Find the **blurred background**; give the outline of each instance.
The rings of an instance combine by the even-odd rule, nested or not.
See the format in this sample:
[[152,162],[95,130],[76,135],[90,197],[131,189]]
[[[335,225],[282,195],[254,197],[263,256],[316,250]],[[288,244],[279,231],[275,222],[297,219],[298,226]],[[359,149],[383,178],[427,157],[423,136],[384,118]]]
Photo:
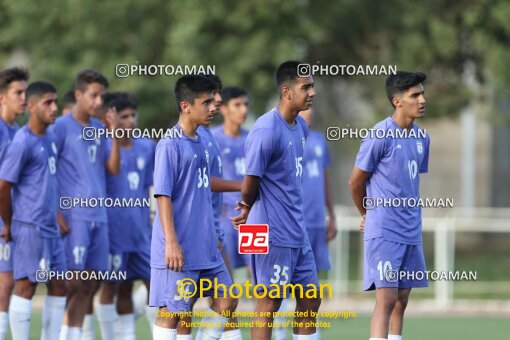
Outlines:
[[[418,123],[429,132],[432,141],[429,172],[421,178],[421,197],[453,198],[455,208],[424,209],[424,246],[429,269],[477,271],[477,281],[432,282],[430,288],[415,291],[408,309],[409,325],[404,330],[415,339],[452,339],[508,339],[502,333],[510,317],[510,259],[508,255],[510,240],[510,81],[510,2],[503,0],[436,0],[417,2],[398,0],[379,1],[327,0],[263,0],[248,2],[230,0],[210,2],[194,0],[139,0],[107,1],[48,0],[42,3],[0,0],[0,67],[23,66],[30,70],[31,81],[46,80],[57,84],[60,97],[73,87],[74,77],[81,69],[94,68],[106,75],[113,91],[130,91],[139,99],[140,127],[167,127],[175,124],[178,115],[171,91],[177,76],[132,76],[117,79],[115,71],[116,64],[164,65],[214,65],[225,86],[240,86],[249,90],[251,101],[249,124],[272,107],[278,98],[273,73],[282,61],[292,59],[314,64],[334,65],[396,65],[398,70],[421,71],[429,76],[426,82],[427,114]],[[331,246],[334,270],[321,276],[333,284],[335,298],[323,302],[323,310],[356,310],[357,318],[334,323],[332,327],[323,330],[325,338],[343,335],[359,338],[367,338],[369,317],[374,301],[374,293],[362,293],[362,241],[358,231],[359,217],[352,206],[347,183],[359,145],[360,139],[342,139],[329,142],[333,162],[331,171],[340,233]],[[384,92],[384,76],[317,76],[316,80],[315,129],[325,132],[328,127],[370,127],[393,112]],[[250,301],[245,301],[246,310],[251,310]]]

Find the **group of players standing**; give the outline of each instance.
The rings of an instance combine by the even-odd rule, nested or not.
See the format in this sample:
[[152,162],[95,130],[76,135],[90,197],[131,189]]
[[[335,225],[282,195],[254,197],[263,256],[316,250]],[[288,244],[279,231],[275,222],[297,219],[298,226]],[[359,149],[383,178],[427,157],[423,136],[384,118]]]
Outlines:
[[[249,96],[244,90],[234,87],[223,88],[217,76],[183,76],[175,83],[174,93],[180,118],[173,128],[182,131],[181,138],[163,138],[158,144],[148,139],[98,137],[92,141],[83,137],[83,127],[114,130],[135,128],[138,116],[136,99],[127,93],[105,93],[109,83],[104,76],[93,70],[82,71],[77,75],[74,92],[76,102],[70,112],[57,119],[57,90],[50,83],[38,81],[27,86],[28,72],[17,68],[0,72],[0,213],[3,223],[0,265],[0,340],[6,337],[8,319],[13,339],[29,339],[31,301],[38,281],[37,271],[127,271],[127,281],[103,281],[97,312],[103,338],[135,339],[135,318],[132,296],[133,280],[141,279],[149,289],[149,305],[159,310],[146,310],[155,339],[191,339],[191,331],[177,313],[191,310],[196,299],[183,298],[178,290],[179,280],[210,278],[228,286],[232,283],[232,269],[249,265],[254,283],[268,286],[278,284],[318,285],[318,271],[330,269],[327,242],[336,236],[333,202],[327,170],[330,161],[325,136],[309,129],[313,115],[311,107],[315,93],[313,77],[297,77],[298,62],[290,61],[281,64],[275,75],[280,98],[278,105],[257,120],[249,133],[242,128],[248,112]],[[50,279],[43,311],[42,339],[89,339],[94,337],[93,298],[99,287],[99,281],[82,279],[79,275],[69,281]],[[212,296],[209,312],[197,334],[196,339],[241,339],[241,332],[224,313],[236,309],[237,299]],[[151,229],[149,207],[106,208],[77,206],[64,210],[59,209],[59,197],[82,198],[147,198],[152,185],[157,202],[156,215]],[[236,227],[243,223],[269,224],[270,251],[265,255],[251,255],[249,261],[238,253]],[[381,146],[364,143],[350,183],[365,183],[384,153]],[[265,325],[272,323],[271,312],[277,312],[283,300],[266,297],[256,300],[255,319]],[[296,297],[296,311],[318,312],[321,298]],[[318,339],[315,327],[302,327],[293,329],[294,339]],[[251,328],[252,339],[269,339],[273,330],[268,326]],[[391,93],[390,100],[423,82],[413,80]],[[30,113],[28,124],[19,129],[14,119],[27,109]],[[366,272],[367,289],[386,287]],[[224,124],[209,130],[209,124],[219,111],[223,114]],[[356,204],[363,216],[367,213],[356,201],[367,193],[362,190],[355,196],[357,186],[351,186]],[[315,316],[295,316],[297,322],[315,322]],[[385,315],[394,311],[390,301],[382,303]],[[420,157],[419,172],[426,172],[426,159]],[[420,246],[402,251],[420,253]],[[388,330],[389,318],[380,322]],[[380,233],[370,239],[385,238]],[[388,301],[393,297],[378,294]],[[407,299],[410,289],[401,295]],[[405,244],[407,237],[398,240]]]

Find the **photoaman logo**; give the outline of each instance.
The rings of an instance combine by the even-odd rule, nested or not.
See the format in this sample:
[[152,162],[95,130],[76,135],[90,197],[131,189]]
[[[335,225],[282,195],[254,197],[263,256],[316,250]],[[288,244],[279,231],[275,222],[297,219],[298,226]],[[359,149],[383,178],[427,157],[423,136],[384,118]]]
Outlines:
[[269,233],[268,235],[269,226],[266,224],[243,224],[239,226],[238,233],[238,250],[239,254],[268,254],[269,248]]

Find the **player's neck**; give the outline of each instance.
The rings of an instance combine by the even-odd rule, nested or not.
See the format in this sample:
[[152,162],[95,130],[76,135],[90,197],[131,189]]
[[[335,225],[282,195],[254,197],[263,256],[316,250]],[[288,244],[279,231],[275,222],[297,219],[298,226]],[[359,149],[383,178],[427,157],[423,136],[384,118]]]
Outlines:
[[121,147],[128,148],[132,146],[132,142],[131,138],[123,138],[119,139],[119,144]]
[[32,133],[40,136],[44,136],[46,132],[47,126],[47,125],[40,121],[34,118],[31,118],[33,117],[32,114],[30,119],[29,118],[28,126],[30,130]]
[[184,134],[190,138],[195,139],[196,139],[196,131],[198,127],[198,124],[196,124],[191,121],[185,117],[181,114],[180,119],[179,117],[178,125],[182,130]]
[[0,116],[5,123],[11,127],[12,127],[15,121],[16,117],[16,113],[8,111],[9,110],[5,109],[0,111]]
[[223,130],[225,134],[226,135],[232,137],[236,137],[240,136],[241,132],[241,125],[235,124],[231,122],[226,120],[223,125]]
[[83,125],[88,125],[90,121],[90,116],[85,112],[81,110],[77,107],[75,107],[71,114],[77,121]]
[[295,110],[291,108],[283,102],[281,100],[277,108],[277,109],[280,114],[288,124],[292,126],[295,125],[295,120],[299,113],[299,110]]
[[391,117],[396,124],[401,128],[403,129],[410,130],[412,127],[414,122],[414,118],[410,117],[406,117],[405,115],[400,112],[395,111],[393,115]]

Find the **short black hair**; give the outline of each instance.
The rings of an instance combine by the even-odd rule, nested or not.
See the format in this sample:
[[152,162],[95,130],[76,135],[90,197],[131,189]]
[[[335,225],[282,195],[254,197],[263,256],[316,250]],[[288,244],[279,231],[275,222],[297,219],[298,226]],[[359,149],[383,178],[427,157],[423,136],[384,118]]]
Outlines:
[[284,84],[292,84],[298,76],[298,65],[303,64],[299,61],[295,61],[289,60],[291,61],[286,61],[281,64],[278,68],[276,72],[276,82],[278,89]]
[[178,79],[175,85],[174,90],[174,95],[177,105],[179,112],[181,112],[180,102],[184,101],[189,103],[193,103],[196,98],[205,93],[211,93],[217,90],[217,84],[212,80],[204,76],[198,75],[187,75]]
[[76,100],[74,90],[70,90],[66,92],[62,98],[61,103],[63,108],[69,105],[73,105],[76,104]]
[[394,98],[395,94],[404,92],[410,88],[415,86],[425,81],[427,77],[424,73],[420,72],[397,71],[396,74],[391,75],[387,77],[385,82],[386,92],[388,99],[393,107],[392,99]]
[[221,80],[218,75],[212,74],[206,74],[208,75],[203,75],[207,78],[213,81],[217,86],[217,90],[221,91],[222,89],[222,84]]
[[222,104],[227,104],[230,100],[241,97],[248,96],[247,92],[243,89],[239,87],[227,87],[222,89],[221,94],[222,100]]
[[85,92],[89,84],[98,83],[102,85],[106,88],[108,88],[109,84],[105,76],[95,70],[89,69],[88,70],[84,70],[78,73],[75,84],[75,88],[81,91],[81,92]]
[[113,107],[119,112],[128,108],[131,108],[137,110],[138,108],[138,103],[134,95],[126,92],[116,92],[114,93],[110,93],[104,97],[104,101],[107,107],[109,108]]
[[29,73],[26,69],[17,67],[12,67],[14,68],[9,68],[4,70],[0,72],[0,91],[5,91],[12,82],[17,81],[28,81],[29,77]]
[[39,97],[47,93],[57,93],[57,90],[55,86],[50,83],[42,81],[37,81],[32,83],[27,87],[26,92],[26,100],[28,101],[33,97]]

